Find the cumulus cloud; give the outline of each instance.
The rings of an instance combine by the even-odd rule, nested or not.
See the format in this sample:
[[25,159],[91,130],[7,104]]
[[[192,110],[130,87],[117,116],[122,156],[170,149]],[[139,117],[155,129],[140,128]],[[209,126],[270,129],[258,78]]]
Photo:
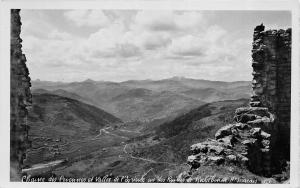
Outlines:
[[[237,38],[232,32],[217,24],[207,22],[203,12],[191,11],[146,11],[142,10],[138,11],[84,10],[68,10],[61,13],[63,22],[53,20],[52,26],[50,21],[44,25],[35,13],[28,11],[23,20],[22,38],[24,39],[23,46],[33,78],[55,80],[59,78],[73,80],[83,80],[82,75],[98,80],[111,80],[116,81],[132,79],[159,79],[175,76],[183,76],[196,78],[217,79],[233,79],[232,74],[233,70],[237,68],[243,70],[236,74],[240,78],[244,78],[241,74],[251,70],[245,69],[245,63],[250,63],[251,39]],[[62,23],[71,22],[78,30],[82,28],[88,31],[81,36],[76,35],[70,30],[64,28]],[[41,18],[46,13],[40,10]]]
[[134,44],[126,34],[128,31],[127,32],[123,23],[116,22],[105,28],[101,29],[94,33],[90,35],[86,42],[84,44],[85,51],[87,51],[92,57],[105,58],[109,58],[120,57],[127,58],[131,57],[138,56],[141,54],[140,48]]
[[216,26],[211,26],[197,34],[187,34],[173,39],[169,47],[168,52],[168,57],[173,58],[180,58],[178,59],[201,57],[201,61],[204,63],[210,63],[218,58],[222,58],[222,56],[228,56],[232,55],[232,51],[227,51],[228,47],[234,44],[234,42],[228,43],[223,41],[227,39],[226,32],[223,28]]
[[166,10],[160,11],[154,10],[156,11],[148,10],[144,10],[138,12],[135,18],[135,22],[132,26],[133,29],[137,29],[154,31],[166,31],[170,32],[172,31],[176,32],[184,30],[197,30],[201,29],[204,22],[204,20],[201,12],[190,11],[186,12],[182,12],[170,11]]
[[85,26],[95,27],[100,26],[98,27],[103,27],[109,24],[110,21],[109,20],[107,16],[100,10],[71,10],[66,12],[65,11],[64,15],[67,19],[71,21],[75,24],[80,27]]
[[57,40],[70,40],[72,39],[72,35],[66,32],[62,32],[57,30],[52,30],[54,31],[50,31],[48,34],[48,38],[50,39]]
[[155,32],[134,30],[130,30],[124,34],[124,36],[122,40],[128,42],[132,43],[137,46],[141,49],[146,50],[155,50],[162,47],[166,47],[171,41],[171,36],[169,33],[161,32]]
[[139,26],[142,29],[148,29],[152,31],[170,31],[176,29],[176,25],[174,19],[172,11],[140,11],[136,14],[135,21],[133,28],[134,30],[136,26],[139,30]]
[[171,44],[169,48],[170,52],[175,55],[182,56],[204,56],[206,53],[208,46],[206,46],[207,42],[205,45],[203,39],[199,37],[191,35],[187,35],[185,36],[184,36],[173,39]]

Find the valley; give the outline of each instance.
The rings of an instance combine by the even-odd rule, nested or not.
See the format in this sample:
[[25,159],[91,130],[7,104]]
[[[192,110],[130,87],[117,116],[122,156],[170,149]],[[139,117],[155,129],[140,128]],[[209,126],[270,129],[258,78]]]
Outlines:
[[[249,101],[245,99],[239,99],[240,96],[246,96],[250,94],[246,89],[250,83],[246,82],[225,84],[205,82],[197,85],[194,80],[190,81],[181,79],[161,82],[153,81],[145,83],[126,82],[118,84],[89,81],[81,83],[67,83],[33,82],[33,104],[28,117],[30,128],[29,135],[32,145],[31,149],[27,151],[27,157],[25,161],[26,168],[22,170],[32,176],[45,176],[84,177],[112,175],[113,176],[148,177],[147,178],[177,176],[189,167],[186,163],[190,145],[212,137],[216,130],[232,121],[234,110],[239,107],[247,105]],[[241,91],[238,95],[230,96],[236,99],[216,101],[220,99],[213,96],[224,97],[226,92],[229,97],[229,87]],[[197,86],[199,93],[189,93],[192,87]],[[199,89],[208,86],[216,89]],[[216,90],[224,90],[216,94]],[[98,97],[102,100],[94,102]]]

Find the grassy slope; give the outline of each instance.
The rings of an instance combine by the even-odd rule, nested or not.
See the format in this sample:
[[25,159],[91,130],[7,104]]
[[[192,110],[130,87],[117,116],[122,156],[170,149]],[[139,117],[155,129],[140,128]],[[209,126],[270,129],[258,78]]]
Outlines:
[[76,100],[50,94],[33,94],[33,105],[29,113],[29,117],[28,119],[30,127],[29,134],[29,139],[32,140],[32,149],[28,152],[27,163],[29,165],[36,163],[68,157],[70,153],[76,154],[78,150],[82,147],[82,151],[87,150],[86,146],[93,147],[89,140],[95,137],[99,133],[99,129],[109,125],[121,123],[121,120],[106,112],[93,106],[85,104]]
[[217,102],[206,104],[172,120],[172,121],[165,123],[155,128],[154,132],[148,134],[148,137],[152,137],[154,141],[155,140],[159,140],[159,143],[144,147],[141,147],[135,150],[136,155],[149,157],[153,159],[157,159],[166,161],[170,162],[181,163],[185,162],[189,152],[189,149],[192,144],[200,142],[208,138],[213,138],[216,131],[221,127],[233,121],[233,115],[236,108],[247,105],[248,101],[249,100],[241,99],[239,100],[232,100]]

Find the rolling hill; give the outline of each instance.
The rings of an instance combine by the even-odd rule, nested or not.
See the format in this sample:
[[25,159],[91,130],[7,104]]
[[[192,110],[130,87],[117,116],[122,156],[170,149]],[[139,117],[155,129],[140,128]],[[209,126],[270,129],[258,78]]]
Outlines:
[[74,146],[91,138],[93,138],[98,134],[100,129],[109,126],[122,123],[122,121],[114,116],[96,107],[69,98],[51,94],[43,93],[41,94],[33,94],[33,104],[29,112],[28,123],[30,127],[28,134],[32,144],[31,150],[29,150],[26,164],[29,165],[50,160],[62,158],[66,158],[67,154],[74,150]]
[[208,138],[213,138],[216,131],[223,126],[229,123],[233,122],[233,115],[236,108],[243,106],[247,106],[250,100],[242,99],[237,100],[229,100],[210,103],[203,105],[175,118],[172,120],[155,127],[144,136],[136,138],[140,143],[138,147],[136,145],[134,151],[136,156],[141,156],[153,159],[176,163],[181,163],[185,162],[189,151],[189,147],[193,144],[203,141]]
[[82,102],[94,105],[118,117],[124,121],[138,121],[147,122],[155,120],[163,120],[170,116],[174,117],[203,104],[223,100],[232,100],[242,98],[249,98],[251,94],[251,83],[246,81],[228,82],[201,80],[174,77],[174,78],[159,80],[133,80],[116,83],[118,82],[98,81],[88,80],[81,82],[64,83],[62,82],[36,81],[32,81],[32,86],[33,90],[37,90],[44,89],[59,95],[76,99]]

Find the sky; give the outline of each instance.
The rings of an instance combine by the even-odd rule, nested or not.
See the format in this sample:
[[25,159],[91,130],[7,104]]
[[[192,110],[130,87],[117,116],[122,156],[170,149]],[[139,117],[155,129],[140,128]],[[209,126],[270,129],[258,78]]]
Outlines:
[[198,79],[229,81],[252,80],[251,54],[253,31],[254,27],[262,23],[269,29],[285,29],[291,26],[291,14],[286,11],[210,11],[138,10],[21,10],[22,29],[21,36],[23,40],[23,50],[26,56],[31,78],[50,81],[61,81],[65,82],[82,81],[87,79],[111,81],[141,80],[148,79],[158,80],[177,76]]

